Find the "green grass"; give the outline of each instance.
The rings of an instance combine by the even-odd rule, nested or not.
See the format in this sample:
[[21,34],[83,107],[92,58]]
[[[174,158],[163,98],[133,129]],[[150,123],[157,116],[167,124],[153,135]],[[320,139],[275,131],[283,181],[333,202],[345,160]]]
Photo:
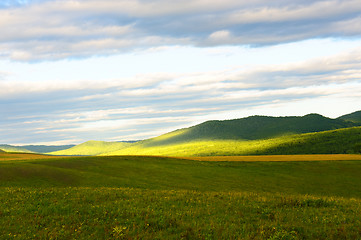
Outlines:
[[292,195],[238,192],[200,192],[179,190],[175,191],[133,189],[129,188],[43,188],[20,188],[13,187],[0,189],[0,239],[7,239],[359,239],[361,235],[360,231],[361,223],[361,199],[330,198]]
[[5,152],[15,152],[28,153],[32,153],[34,152],[22,147],[9,145],[5,144],[1,144],[0,146],[0,150],[4,151]]
[[131,145],[131,143],[125,142],[114,142],[94,141],[88,141],[86,142],[78,145],[68,149],[52,152],[48,153],[54,155],[84,155],[82,156],[91,155],[98,155],[105,152],[109,152],[118,150],[127,147]]
[[309,114],[302,117],[280,117],[258,116],[254,116],[238,119],[218,121],[208,121],[192,127],[178,130],[152,139],[146,144],[150,145],[154,144],[158,145],[163,144],[169,144],[182,143],[197,140],[197,141],[208,140],[254,140],[274,138],[287,135],[296,134],[316,132],[359,126],[361,124],[341,119],[331,119],[318,114]]
[[135,143],[126,148],[112,152],[103,153],[102,155],[144,155],[167,156],[222,156],[243,155],[294,154],[326,154],[361,153],[361,127],[348,128],[314,133],[300,134],[288,136],[284,136],[271,139],[247,141],[237,140],[211,140],[193,141],[173,144],[159,143],[157,138]]
[[321,196],[361,197],[361,161],[355,161],[274,162],[205,162],[179,159],[156,157],[146,157],[125,156],[121,157],[83,157],[38,159],[17,161],[0,161],[0,187],[77,187],[119,187],[161,190],[185,190],[208,191],[244,191],[295,194],[307,194]]
[[[349,145],[359,143],[361,139],[359,135],[355,142],[347,144],[348,149],[338,149],[336,152],[330,144],[326,146],[321,142],[317,141],[319,137],[316,135],[302,135],[306,133],[322,132],[326,131],[328,135],[330,130],[351,128],[354,131],[358,132],[355,127],[359,127],[361,123],[352,120],[358,116],[358,112],[336,119],[327,118],[318,114],[309,114],[302,117],[278,117],[254,116],[238,119],[219,121],[208,121],[198,125],[188,128],[181,129],[153,138],[133,143],[89,141],[69,149],[50,153],[56,155],[115,155],[132,154],[172,156],[187,156],[210,155],[219,154],[223,155],[258,154],[283,154],[314,153],[344,153],[348,151],[355,152],[355,147]],[[336,141],[336,145],[343,145],[345,140],[349,137],[350,133],[340,131],[348,136],[338,136],[338,140],[331,140]],[[300,140],[303,142],[310,140],[304,147],[294,143]],[[285,148],[282,144],[288,144]],[[282,150],[277,149],[281,145]],[[305,149],[299,151],[300,147]],[[211,145],[211,149],[206,147]],[[356,147],[356,152],[360,149]],[[313,139],[307,137],[312,136]]]
[[160,157],[115,156],[109,157],[45,157],[31,154],[28,160],[12,154],[0,154],[0,239],[357,239],[361,237],[361,161],[265,162],[206,162]]
[[356,111],[358,112],[354,112],[340,117],[338,119],[349,121],[356,123],[361,123],[361,111]]
[[0,239],[140,239],[230,239],[234,238],[247,239],[307,239],[311,238],[324,239],[353,239],[361,237],[359,229],[361,225],[361,189],[361,161],[291,162],[202,162],[156,157],[79,157],[73,158],[36,159],[25,161],[1,161],[0,166],[0,213]]

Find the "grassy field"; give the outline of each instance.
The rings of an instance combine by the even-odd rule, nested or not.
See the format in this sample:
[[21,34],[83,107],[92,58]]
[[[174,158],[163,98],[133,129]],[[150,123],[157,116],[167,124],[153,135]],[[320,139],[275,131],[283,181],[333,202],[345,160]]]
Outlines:
[[196,157],[182,157],[182,159],[194,160],[201,161],[232,161],[255,162],[278,162],[301,161],[328,161],[357,160],[361,160],[361,154],[310,154],[308,155],[276,155],[254,156],[218,156]]
[[86,142],[78,145],[71,148],[72,149],[67,149],[53,152],[50,154],[57,155],[98,155],[105,152],[110,152],[122,149],[127,147],[131,145],[131,143],[125,142],[114,142],[94,141],[88,141]]
[[251,155],[313,154],[344,154],[361,153],[361,127],[346,128],[321,132],[282,136],[270,139],[256,140],[241,140],[219,139],[197,140],[171,143],[173,142],[168,140],[187,130],[181,130],[160,136],[155,138],[132,143],[112,142],[90,141],[69,149],[50,153],[56,155],[101,155],[105,156],[118,155],[141,155],[164,156],[190,157],[197,156],[228,156]]
[[163,140],[158,138],[142,141],[133,144],[128,147],[112,152],[106,152],[100,155],[144,155],[167,156],[179,156],[183,157],[200,156],[222,156],[255,155],[266,155],[299,154],[328,154],[361,153],[361,127],[348,128],[314,133],[301,134],[285,136],[270,139],[246,141],[240,140],[209,140],[193,141],[171,144],[165,144]]
[[1,153],[0,160],[0,239],[361,239],[361,160],[355,160],[359,155],[345,155],[311,156],[315,161],[302,160],[310,157],[302,156],[253,156],[246,161],[213,161],[199,161],[159,157],[124,156],[96,157],[55,157],[30,154],[9,154]]

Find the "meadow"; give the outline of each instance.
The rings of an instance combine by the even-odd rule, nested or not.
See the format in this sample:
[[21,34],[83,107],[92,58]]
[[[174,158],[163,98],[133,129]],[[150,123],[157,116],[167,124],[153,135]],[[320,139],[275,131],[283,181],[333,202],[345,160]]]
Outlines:
[[[132,143],[112,142],[89,141],[68,149],[49,153],[55,155],[100,155],[104,156],[121,155],[142,155],[183,157],[206,156],[228,156],[251,155],[317,154],[361,154],[361,127],[347,128],[311,133],[284,135],[267,139],[248,140],[236,139],[214,139],[210,138],[200,139],[196,138],[184,139],[181,137],[190,130],[179,130],[150,139],[145,140]],[[183,141],[178,141],[180,137]]]
[[317,161],[320,157],[316,155],[307,161],[302,161],[299,156],[280,156],[281,161],[268,161],[265,156],[257,156],[258,160],[237,161],[201,161],[162,157],[130,156],[88,157],[56,157],[31,154],[16,154],[0,153],[0,239],[357,239],[361,237],[361,161],[347,155],[335,155],[332,160]]

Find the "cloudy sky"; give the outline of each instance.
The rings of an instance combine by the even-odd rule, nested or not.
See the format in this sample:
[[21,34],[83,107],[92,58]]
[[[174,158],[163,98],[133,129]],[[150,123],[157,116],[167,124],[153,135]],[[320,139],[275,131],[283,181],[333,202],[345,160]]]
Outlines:
[[0,5],[0,143],[15,144],[60,144],[79,143],[89,140],[117,141],[149,138],[180,128],[215,119],[230,119],[256,115],[284,116],[317,113],[332,118],[361,109],[361,5],[359,0],[279,0],[275,1],[263,0],[101,0],[1,0]]

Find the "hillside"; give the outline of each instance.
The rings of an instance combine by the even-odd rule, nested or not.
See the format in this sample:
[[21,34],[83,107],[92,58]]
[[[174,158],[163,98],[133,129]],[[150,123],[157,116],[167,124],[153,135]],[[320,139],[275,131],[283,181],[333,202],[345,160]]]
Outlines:
[[[342,116],[348,120],[338,119],[331,119],[318,114],[309,114],[302,117],[281,117],[253,116],[239,119],[218,121],[208,121],[192,127],[181,129],[153,138],[133,143],[90,141],[71,148],[66,150],[52,152],[49,154],[62,155],[107,155],[130,154],[164,155],[175,156],[214,155],[215,153],[230,154],[270,154],[263,151],[263,145],[272,145],[286,141],[291,141],[287,136],[294,138],[299,134],[318,132],[352,127],[361,125],[361,123],[351,122],[347,116]],[[355,116],[356,112],[351,115]],[[273,139],[269,141],[266,139]]]
[[358,111],[350,114],[344,115],[338,118],[338,119],[343,120],[350,121],[352,122],[361,124],[361,111]]
[[23,147],[15,146],[5,144],[1,144],[3,145],[0,145],[0,150],[3,150],[5,152],[11,152],[28,153],[33,153],[33,151],[31,151]]
[[122,149],[131,145],[133,143],[127,142],[115,142],[93,141],[88,141],[86,142],[78,145],[71,148],[59,151],[51,152],[48,154],[59,155],[75,155],[73,156],[80,155],[97,155],[101,154],[105,152],[109,152],[118,150]]
[[38,145],[25,145],[21,147],[27,149],[30,151],[38,153],[45,153],[57,151],[68,149],[75,146],[76,145],[62,145],[56,146]]
[[332,119],[316,114],[309,114],[302,117],[279,117],[257,116],[253,116],[245,118],[231,120],[217,121],[208,121],[198,125],[188,128],[175,131],[153,139],[146,144],[150,145],[171,144],[191,141],[196,140],[212,140],[216,139],[223,140],[227,139],[238,140],[252,140],[272,138],[275,137],[300,133],[304,133],[317,132],[348,127],[359,126],[360,124],[353,123],[339,119]]
[[279,137],[269,139],[244,141],[240,140],[197,140],[181,143],[166,144],[162,141],[156,142],[157,138],[139,142],[120,150],[102,154],[105,155],[149,155],[172,156],[205,156],[248,155],[288,154],[329,154],[352,153],[361,153],[361,127],[348,128],[314,133],[299,134]]
[[8,152],[28,153],[46,153],[55,151],[64,150],[76,146],[74,145],[62,145],[56,146],[36,145],[31,145],[17,146],[5,144],[1,144],[3,145],[0,145],[0,150],[2,149],[3,151]]

